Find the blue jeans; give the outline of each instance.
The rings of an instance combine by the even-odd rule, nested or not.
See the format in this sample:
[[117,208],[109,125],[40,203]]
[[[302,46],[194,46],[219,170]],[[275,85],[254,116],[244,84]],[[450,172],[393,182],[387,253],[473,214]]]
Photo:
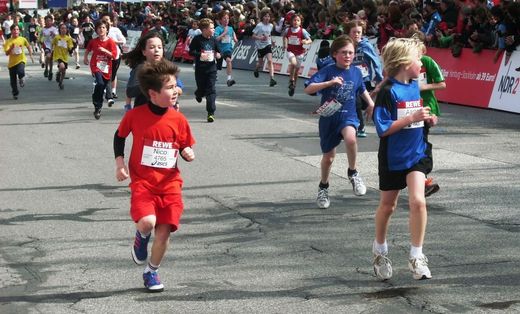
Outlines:
[[9,67],[10,82],[13,96],[17,96],[19,93],[17,82],[17,79],[22,79],[25,75],[25,63],[22,62],[18,64],[10,68]]
[[[105,90],[111,81],[109,80],[104,79],[102,73],[100,72],[96,72],[94,73],[93,73],[95,84],[94,90],[92,96],[92,100],[93,104],[96,109],[100,109],[102,108],[104,99],[103,98]],[[107,97],[107,99],[112,99],[111,95],[110,93],[110,98]]]

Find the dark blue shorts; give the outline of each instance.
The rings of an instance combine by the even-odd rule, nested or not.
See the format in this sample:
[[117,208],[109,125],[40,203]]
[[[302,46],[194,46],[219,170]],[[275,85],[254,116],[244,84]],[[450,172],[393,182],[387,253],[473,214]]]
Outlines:
[[338,146],[343,138],[341,132],[345,127],[350,126],[354,127],[357,130],[359,123],[356,112],[348,112],[345,110],[341,110],[329,117],[320,117],[319,122],[319,126],[320,146],[323,153],[327,153],[334,149],[334,148]]

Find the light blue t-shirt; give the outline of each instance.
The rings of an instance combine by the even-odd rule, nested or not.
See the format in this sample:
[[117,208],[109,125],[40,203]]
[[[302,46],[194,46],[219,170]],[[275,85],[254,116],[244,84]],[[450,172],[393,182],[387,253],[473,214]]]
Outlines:
[[[219,49],[221,53],[230,52],[232,52],[234,43],[233,41],[234,37],[234,31],[232,27],[233,26],[228,25],[227,35],[220,40],[217,40],[217,44]],[[216,38],[220,36],[224,33],[224,29],[226,29],[222,26],[221,25],[217,26],[214,33],[214,37]]]

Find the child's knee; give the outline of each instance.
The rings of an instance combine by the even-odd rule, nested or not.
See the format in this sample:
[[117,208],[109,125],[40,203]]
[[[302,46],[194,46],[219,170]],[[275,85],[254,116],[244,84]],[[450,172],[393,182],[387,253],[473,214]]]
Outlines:
[[419,197],[410,196],[409,203],[410,211],[418,212],[427,210],[426,209],[426,201],[424,196],[417,196]]
[[152,215],[148,215],[148,216],[143,217],[137,222],[138,228],[139,230],[148,232],[152,230],[155,226],[156,222],[156,217]]

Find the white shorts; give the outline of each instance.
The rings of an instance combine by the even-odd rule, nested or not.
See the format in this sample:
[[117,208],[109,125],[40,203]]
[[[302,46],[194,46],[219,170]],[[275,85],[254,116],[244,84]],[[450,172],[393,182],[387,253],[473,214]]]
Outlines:
[[286,54],[289,61],[294,57],[296,60],[298,66],[300,66],[302,64],[304,56],[304,54],[300,55],[296,55],[292,52],[287,51]]

